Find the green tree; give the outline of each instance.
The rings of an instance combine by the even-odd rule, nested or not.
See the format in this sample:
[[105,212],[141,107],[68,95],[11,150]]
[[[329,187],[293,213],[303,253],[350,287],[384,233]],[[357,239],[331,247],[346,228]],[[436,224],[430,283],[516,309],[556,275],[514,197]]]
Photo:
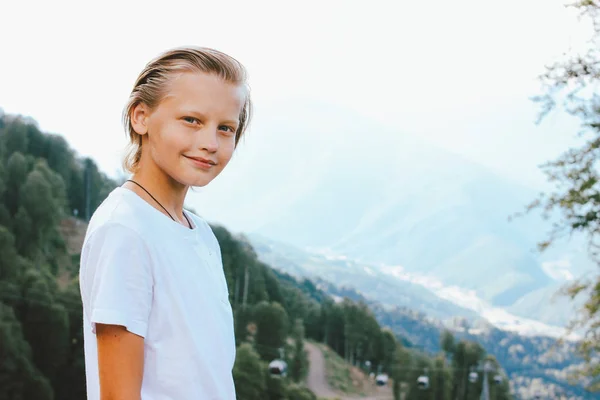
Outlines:
[[48,136],[41,132],[35,123],[28,123],[25,121],[20,121],[20,123],[24,125],[27,138],[27,153],[28,153],[37,158],[43,157],[46,155],[47,141]]
[[365,361],[369,360],[375,365],[380,372],[384,372],[381,365],[384,354],[383,343],[383,337],[381,328],[374,315],[367,305],[363,303],[359,303],[359,307],[361,314],[361,319],[364,321],[360,327],[360,336],[355,353],[356,359],[355,365],[359,366],[363,366]]
[[297,319],[295,323],[293,336],[294,342],[294,348],[290,366],[289,367],[289,371],[291,379],[296,382],[301,382],[306,376],[308,372],[309,362],[307,352],[304,347],[304,326],[302,320]]
[[56,399],[55,398],[52,387],[48,379],[41,375],[42,374],[31,373],[31,377],[28,383],[24,388],[23,393],[23,399],[50,400]]
[[252,321],[252,310],[249,308],[245,308],[238,307],[234,312],[234,328],[236,341],[236,345],[240,345],[243,341],[244,342],[248,341],[250,337],[250,333],[248,329],[249,325]]
[[75,160],[72,165],[72,169],[67,187],[67,196],[69,203],[69,215],[76,215],[80,218],[84,217],[85,205],[85,201],[86,189],[84,185],[84,176],[83,169],[79,162]]
[[[491,362],[491,364],[493,371],[492,373],[488,375],[488,379],[490,398],[498,400],[508,400],[512,399],[510,392],[510,387],[508,377],[504,374],[500,365],[494,356],[488,355],[485,360]],[[496,383],[495,378],[498,375],[500,381]]]
[[343,303],[344,323],[344,340],[345,344],[344,351],[344,357],[346,361],[353,365],[355,364],[355,359],[362,349],[358,346],[361,344],[363,337],[363,330],[366,314],[363,309],[363,305],[359,305],[346,298]]
[[6,188],[6,175],[5,168],[3,160],[4,160],[2,156],[0,154],[0,199],[3,199],[5,194]]
[[61,211],[65,210],[67,205],[65,180],[58,173],[51,169],[46,161],[42,160],[38,160],[34,166],[34,171],[39,171],[49,184],[53,201],[55,207]]
[[53,382],[59,369],[64,365],[68,355],[69,343],[69,322],[68,315],[63,305],[54,301],[54,293],[56,293],[56,284],[53,277],[45,274],[43,270],[38,271],[30,270],[24,276],[22,314],[20,318],[22,322],[24,335],[32,349],[33,360],[42,373]]
[[28,148],[27,126],[21,118],[15,118],[4,127],[3,132],[4,151],[9,155],[15,152],[26,153]]
[[462,340],[455,344],[452,356],[452,364],[453,372],[452,381],[453,383],[452,398],[469,399],[476,393],[480,393],[481,386],[472,387],[474,386],[469,384],[469,373],[477,368],[485,355],[485,350],[477,343]]
[[265,373],[265,369],[262,364],[259,356],[250,344],[246,343],[237,348],[236,360],[233,370],[233,376],[236,389],[237,399],[242,400],[264,400],[266,394]]
[[[598,165],[600,158],[600,98],[596,90],[600,82],[600,0],[577,0],[570,6],[577,8],[585,18],[593,24],[594,32],[587,50],[576,54],[571,54],[565,59],[547,66],[547,71],[540,77],[544,88],[543,94],[535,99],[541,104],[540,120],[561,103],[567,112],[580,118],[582,125],[581,135],[587,139],[581,147],[569,149],[557,159],[542,166],[550,182],[555,185],[555,189],[543,195],[529,205],[528,210],[541,209],[546,217],[555,216],[556,211],[561,215],[555,222],[548,238],[539,244],[539,249],[544,250],[565,234],[581,233],[587,237],[590,251],[595,260],[600,261],[600,171]],[[586,363],[580,373],[591,378],[589,390],[600,390],[600,369],[596,361],[600,350],[600,273],[596,277],[580,279],[566,287],[563,292],[573,299],[580,294],[587,297],[579,313],[572,321],[569,329],[585,331],[584,338],[580,346],[580,350]]]
[[314,340],[326,342],[325,335],[325,323],[326,319],[325,310],[326,309],[325,304],[313,304],[308,311],[305,322],[305,329],[306,337]]
[[[38,260],[41,254],[48,256],[52,254],[51,249],[56,243],[53,239],[58,235],[56,231],[59,220],[62,216],[65,202],[64,185],[62,178],[48,169],[46,163],[38,163],[28,175],[20,190],[19,198],[26,215],[20,216],[24,225],[18,229],[25,229],[28,224],[32,227],[24,234],[28,236],[30,251],[37,250],[30,258]],[[23,235],[17,235],[20,248]],[[27,215],[30,219],[28,222]]]
[[[0,390],[0,400],[53,399],[78,400],[85,397],[85,371],[84,367],[82,314],[79,290],[76,278],[77,268],[63,268],[60,283],[68,286],[60,290],[56,276],[60,264],[69,264],[70,255],[66,254],[66,248],[58,227],[72,200],[65,195],[77,193],[84,186],[71,187],[73,182],[78,183],[76,177],[82,177],[82,160],[74,160],[74,155],[62,137],[42,134],[33,121],[19,117],[9,118],[0,112]],[[96,206],[115,184],[101,174],[90,159],[90,190]]]
[[2,255],[0,258],[0,281],[12,282],[15,281],[18,273],[18,256],[15,249],[14,237],[10,231],[4,226],[0,226],[0,254]]
[[279,349],[283,347],[287,338],[288,328],[288,317],[286,311],[279,303],[262,301],[255,306],[253,312],[253,318],[256,324],[257,330],[255,337],[255,344],[258,352],[262,359],[268,362],[280,357]]
[[65,139],[61,136],[57,135],[48,135],[46,141],[46,147],[45,156],[48,166],[61,177],[64,182],[69,182],[71,179],[71,175],[73,171],[73,164],[74,158],[73,153]]
[[316,395],[306,387],[302,385],[294,384],[290,384],[287,390],[287,394],[288,400],[317,400]]
[[13,312],[12,308],[0,302],[0,400],[30,399],[53,400],[53,393],[50,384],[46,378],[39,373],[31,359],[31,348],[23,336],[20,324]]
[[[406,398],[408,400],[436,400],[434,394],[436,391],[435,385],[436,383],[434,373],[436,371],[432,371],[433,363],[428,357],[421,353],[413,353],[412,362],[412,368],[405,374],[408,376]],[[429,380],[429,386],[425,391],[418,386],[418,378],[425,375]]]
[[325,303],[327,304],[324,308],[324,313],[326,317],[324,339],[324,343],[328,345],[340,355],[344,355],[345,341],[345,314],[342,305],[331,303]]
[[93,160],[86,158],[83,162],[83,180],[84,202],[81,206],[79,215],[87,220],[90,218],[94,211],[114,188],[115,187],[115,183],[108,179],[104,174],[99,171],[97,166]]
[[[2,225],[8,227],[12,226],[12,219],[10,214],[8,210],[4,204],[0,203],[0,225]],[[0,198],[2,197],[0,194]]]
[[242,237],[236,238],[224,228],[219,226],[212,226],[214,233],[218,240],[221,248],[223,266],[229,290],[232,307],[236,310],[255,304],[261,301],[273,300],[268,296],[265,279],[265,265],[259,262],[255,253],[246,239]]
[[298,319],[305,320],[308,314],[311,304],[310,300],[306,296],[303,291],[298,288],[294,287],[290,287],[285,290],[283,295],[285,308],[291,321]]
[[394,353],[394,361],[391,376],[393,380],[393,389],[394,399],[397,400],[403,399],[403,393],[406,393],[408,387],[414,383],[409,381],[412,376],[411,372],[413,363],[412,356],[410,352],[400,344],[398,344]]
[[34,231],[34,224],[28,213],[23,206],[20,206],[14,218],[14,231],[16,238],[16,248],[19,253],[24,256],[31,256],[35,254],[38,247],[38,243]]
[[391,374],[392,368],[394,361],[394,355],[398,344],[393,332],[389,328],[384,328],[379,336],[380,339],[377,354],[375,358],[378,362],[381,367],[381,371]]
[[444,330],[441,335],[440,344],[441,349],[445,352],[446,356],[451,355],[454,351],[455,344],[455,340],[454,337],[450,331],[446,330]]
[[[265,287],[269,300],[283,304],[285,303],[285,299],[284,299],[281,286],[278,281],[277,277],[271,268],[265,265],[263,265]],[[291,313],[290,316],[291,319]]]
[[20,201],[19,199],[20,189],[28,174],[28,166],[26,158],[22,153],[18,152],[12,153],[7,161],[5,190],[4,197],[4,203],[10,214],[15,215],[19,206]]
[[434,359],[432,375],[432,390],[434,399],[439,400],[451,400],[452,390],[452,375],[449,366],[446,365],[446,360],[443,354],[440,354]]
[[60,292],[56,300],[60,304],[67,310],[69,323],[68,321],[69,330],[67,354],[62,367],[58,370],[56,379],[53,386],[57,399],[68,400],[80,400],[86,397],[85,361],[83,347],[83,313],[79,288],[78,280],[74,279],[65,290]]
[[0,161],[4,160],[6,157],[5,134],[5,116],[4,112],[0,107]]
[[58,216],[56,212],[55,202],[52,193],[52,188],[41,172],[34,169],[27,177],[26,182],[22,185],[20,195],[21,199],[21,203],[31,218],[36,222],[36,226],[41,230],[46,230],[52,226],[57,220]]
[[266,376],[266,392],[264,398],[266,400],[288,400],[287,395],[287,382],[284,378],[277,376],[271,376],[267,371]]

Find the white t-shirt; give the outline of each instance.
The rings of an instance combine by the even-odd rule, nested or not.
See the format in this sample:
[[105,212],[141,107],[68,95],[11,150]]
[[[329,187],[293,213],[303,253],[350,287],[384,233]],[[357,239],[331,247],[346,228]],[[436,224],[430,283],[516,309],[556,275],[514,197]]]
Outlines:
[[84,312],[84,341],[88,400],[99,400],[99,381],[95,323],[123,325],[131,332],[144,338],[144,368],[141,395],[141,400],[202,400],[206,399],[235,400],[235,393],[232,372],[236,351],[231,307],[221,259],[220,247],[209,225],[200,218],[190,213],[186,213],[194,226],[190,229],[170,219],[129,189],[118,187],[105,200],[95,212],[88,227],[81,255],[80,286]]

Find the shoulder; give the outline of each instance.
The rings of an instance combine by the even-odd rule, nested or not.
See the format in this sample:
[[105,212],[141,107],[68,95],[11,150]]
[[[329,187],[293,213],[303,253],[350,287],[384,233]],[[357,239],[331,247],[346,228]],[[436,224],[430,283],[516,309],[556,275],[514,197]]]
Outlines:
[[[152,276],[153,267],[152,256],[155,246],[148,240],[148,235],[143,233],[139,225],[122,210],[123,206],[120,202],[112,203],[115,199],[110,199],[100,206],[90,222],[83,244],[80,257],[80,281],[89,285],[97,274],[115,277],[133,276],[141,282],[144,276]],[[88,290],[92,289],[88,286],[84,285]]]
[[144,216],[143,209],[136,207],[134,200],[123,188],[117,188],[111,192],[96,210],[90,220],[85,236],[84,245],[92,240],[110,235],[112,239],[122,238],[138,242],[143,242],[148,238],[145,233],[153,231],[151,224],[152,219]]

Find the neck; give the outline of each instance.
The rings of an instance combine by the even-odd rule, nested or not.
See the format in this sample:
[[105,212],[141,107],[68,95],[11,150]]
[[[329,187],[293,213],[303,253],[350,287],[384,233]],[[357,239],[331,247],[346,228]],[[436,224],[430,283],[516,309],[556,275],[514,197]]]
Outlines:
[[[145,188],[168,212],[177,221],[187,226],[186,220],[183,214],[183,206],[188,187],[176,181],[152,163],[148,163],[148,165],[143,165],[140,163],[138,170],[130,179],[136,182]],[[158,204],[141,189],[134,184],[128,182],[128,187],[143,197],[149,203],[160,211],[164,213],[162,207]]]

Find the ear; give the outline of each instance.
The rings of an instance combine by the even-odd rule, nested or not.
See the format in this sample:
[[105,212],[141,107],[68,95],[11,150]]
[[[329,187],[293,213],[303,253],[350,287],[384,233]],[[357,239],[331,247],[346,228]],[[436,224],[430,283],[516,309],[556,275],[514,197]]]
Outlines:
[[130,118],[131,124],[135,132],[140,135],[145,135],[148,131],[148,123],[147,123],[150,113],[150,111],[147,105],[143,103],[138,103],[131,112]]

